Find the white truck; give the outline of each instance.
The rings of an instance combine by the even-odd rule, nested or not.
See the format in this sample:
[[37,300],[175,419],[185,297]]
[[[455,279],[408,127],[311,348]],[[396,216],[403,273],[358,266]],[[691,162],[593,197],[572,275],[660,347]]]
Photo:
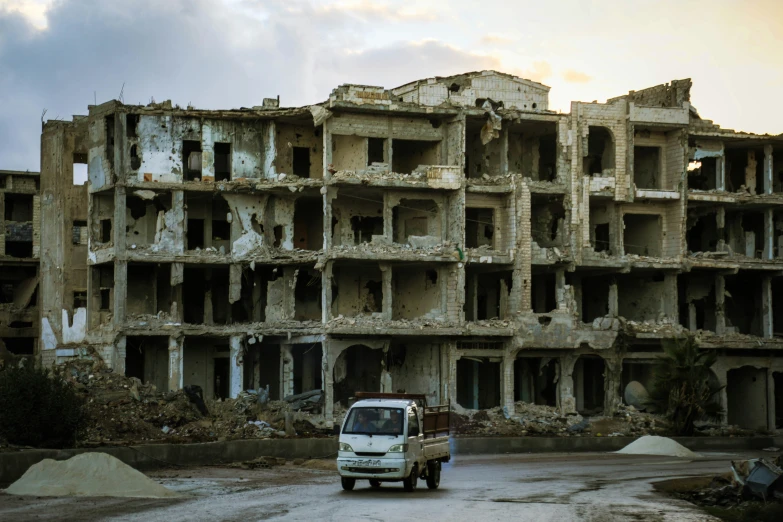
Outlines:
[[450,460],[449,434],[449,407],[444,405],[427,407],[425,395],[356,392],[356,401],[347,412],[339,436],[339,448],[337,462],[343,490],[353,491],[357,480],[368,480],[372,488],[379,488],[382,482],[402,482],[406,491],[415,491],[419,477],[425,479],[429,489],[436,489],[440,484],[441,464]]

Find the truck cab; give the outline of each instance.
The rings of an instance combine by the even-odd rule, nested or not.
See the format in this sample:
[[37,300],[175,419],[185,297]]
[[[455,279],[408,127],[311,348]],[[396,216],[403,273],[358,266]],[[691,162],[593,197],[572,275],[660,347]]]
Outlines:
[[427,407],[425,397],[419,395],[368,393],[357,392],[357,400],[347,412],[340,431],[337,463],[343,489],[349,491],[354,488],[357,480],[368,480],[372,487],[377,488],[384,482],[402,482],[407,492],[415,489],[419,478],[426,479],[429,489],[436,489],[440,482],[441,463],[450,461],[448,428],[449,414],[447,406]]

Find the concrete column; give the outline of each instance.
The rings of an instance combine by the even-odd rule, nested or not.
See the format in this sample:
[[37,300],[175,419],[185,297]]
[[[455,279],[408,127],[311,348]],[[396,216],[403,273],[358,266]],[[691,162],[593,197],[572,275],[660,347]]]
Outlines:
[[764,193],[769,194],[773,193],[773,146],[769,144],[764,146],[764,164],[763,168],[764,186]]
[[666,292],[664,298],[664,312],[667,317],[674,322],[679,323],[678,298],[677,275],[676,273],[666,273],[664,281],[666,289]]
[[282,394],[283,398],[294,394],[294,361],[292,353],[293,346],[289,344],[280,344],[280,381],[282,389]]
[[392,320],[392,268],[390,263],[379,263],[382,277],[382,314],[383,320],[390,321]]
[[439,404],[449,404],[450,398],[450,364],[451,344],[443,341],[439,346],[439,386],[438,390]]
[[774,371],[772,368],[767,368],[767,429],[773,432],[776,428],[776,407],[775,394]]
[[608,304],[609,317],[615,317],[619,316],[618,286],[616,280],[613,278],[610,283],[609,287]]
[[575,390],[575,384],[573,375],[578,356],[573,354],[560,356],[558,363],[559,369],[559,377],[557,385],[557,404],[561,414],[576,413],[577,409],[577,402]]
[[183,342],[184,338],[180,337],[169,337],[169,341],[168,348],[169,352],[168,385],[169,391],[175,391],[183,388],[183,363],[184,357]]
[[393,207],[390,195],[388,192],[384,192],[383,197],[383,234],[387,241],[392,242],[394,241],[393,232]]
[[[506,319],[510,317],[509,310],[509,290],[508,285],[505,279],[500,279],[500,292],[499,301],[500,319]],[[475,310],[475,304],[474,307]]]
[[502,176],[508,173],[508,125],[503,125],[499,135],[500,143],[500,172]]
[[332,319],[332,306],[333,292],[332,288],[333,280],[333,262],[327,260],[322,271],[322,322],[325,323]]
[[770,339],[773,338],[773,306],[772,283],[772,279],[769,275],[762,278],[762,327],[763,337]]
[[574,302],[577,309],[570,311],[576,315],[577,319],[581,321],[582,319],[582,301],[583,297],[582,290],[582,282],[581,277],[573,273],[572,283]]
[[109,362],[113,371],[124,376],[126,367],[125,363],[126,355],[126,344],[127,340],[126,336],[121,336],[117,338],[113,351],[111,359]]
[[722,412],[721,415],[721,424],[725,426],[728,422],[728,415],[727,378],[727,369],[719,361],[711,367],[711,370],[717,378],[718,384],[722,387],[718,395],[718,401]]
[[243,336],[231,336],[230,341],[229,381],[229,398],[236,398],[243,389]]
[[716,159],[716,185],[717,189],[721,191],[725,191],[725,179],[726,161],[725,156],[722,155]]
[[177,253],[183,253],[185,250],[185,226],[186,218],[185,216],[184,191],[180,190],[175,190],[171,192],[172,202],[172,209],[176,216],[179,216],[182,221],[179,226],[175,227],[175,243],[171,250]]
[[765,209],[764,216],[764,248],[762,256],[763,260],[772,260],[774,257],[774,250],[775,234],[774,217],[773,208]]
[[124,322],[126,313],[127,293],[127,261],[115,260],[114,269],[114,286],[113,307],[112,311],[113,315],[113,323],[115,327],[120,327]]
[[515,362],[516,356],[509,353],[506,353],[501,364],[502,377],[501,396],[501,403],[506,409],[509,415],[515,415],[514,386],[514,374]]
[[605,394],[604,401],[604,415],[609,416],[614,415],[622,401],[619,389],[622,382],[621,371],[622,373],[622,360],[620,357],[611,359],[604,359],[605,368],[604,377]]
[[239,263],[234,263],[229,265],[229,303],[233,304],[241,299],[242,279],[242,265]]
[[127,210],[126,203],[126,190],[124,186],[120,186],[116,188],[114,195],[114,209],[112,223],[112,238],[115,255],[124,257],[127,248],[126,241],[126,214]]
[[724,335],[726,326],[724,305],[725,301],[725,277],[717,274],[715,282],[716,310],[716,334],[720,335]]
[[561,311],[566,310],[567,306],[567,302],[565,292],[565,269],[560,268],[557,269],[555,274],[556,292],[556,299],[557,309]]
[[322,377],[324,397],[324,419],[329,422],[334,422],[334,405],[333,364],[332,351],[334,350],[330,338],[325,338],[322,344]]
[[184,263],[171,263],[171,270],[170,283],[172,292],[171,297],[170,315],[174,322],[182,322],[184,317],[183,308]]
[[479,397],[480,389],[479,385],[480,375],[479,363],[475,361],[471,361],[472,365],[472,409],[477,410],[479,409]]
[[456,342],[450,342],[449,345],[448,355],[449,359],[448,384],[448,390],[449,404],[453,405],[457,404],[457,360],[460,358],[456,347]]
[[755,233],[752,231],[745,231],[745,255],[751,258],[755,257]]
[[693,332],[697,331],[697,318],[696,307],[693,302],[688,302],[688,327],[689,331]]
[[[323,123],[322,129],[323,131],[323,177],[324,181],[329,181],[331,178],[331,172],[328,171],[332,163],[332,144],[331,123],[331,119],[326,119]],[[325,227],[331,227],[331,218],[328,226],[326,219],[324,222]]]
[[322,187],[323,201],[322,200],[323,209],[323,249],[327,251],[332,247],[332,219],[333,214],[332,207],[332,203],[337,194],[337,189],[332,187]]

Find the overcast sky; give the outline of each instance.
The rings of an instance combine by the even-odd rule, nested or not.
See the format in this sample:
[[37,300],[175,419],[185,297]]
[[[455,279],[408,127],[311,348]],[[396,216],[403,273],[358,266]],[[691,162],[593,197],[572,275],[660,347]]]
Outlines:
[[551,85],[550,109],[568,112],[570,101],[598,101],[679,78],[693,78],[692,104],[706,117],[723,126],[753,132],[783,133],[783,104],[779,99],[783,76],[783,0],[552,0],[548,1],[388,0],[280,0],[0,0],[0,169],[39,170],[40,117],[65,119],[88,112],[86,105],[118,98],[121,90],[126,104],[171,99],[174,103],[212,109],[259,105],[264,97],[280,96],[283,107],[322,102],[334,87],[345,82],[394,87],[415,79],[492,68]]

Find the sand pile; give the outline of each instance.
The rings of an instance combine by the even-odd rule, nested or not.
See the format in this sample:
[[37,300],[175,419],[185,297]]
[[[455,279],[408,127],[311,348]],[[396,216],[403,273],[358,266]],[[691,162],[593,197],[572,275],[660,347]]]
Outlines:
[[689,458],[696,458],[700,456],[670,438],[657,436],[643,436],[616,452],[620,454],[655,455]]
[[162,498],[178,497],[180,495],[164,487],[116,458],[104,453],[85,453],[73,457],[65,461],[46,459],[30,467],[21,478],[4,491],[9,494],[39,496],[100,496]]

